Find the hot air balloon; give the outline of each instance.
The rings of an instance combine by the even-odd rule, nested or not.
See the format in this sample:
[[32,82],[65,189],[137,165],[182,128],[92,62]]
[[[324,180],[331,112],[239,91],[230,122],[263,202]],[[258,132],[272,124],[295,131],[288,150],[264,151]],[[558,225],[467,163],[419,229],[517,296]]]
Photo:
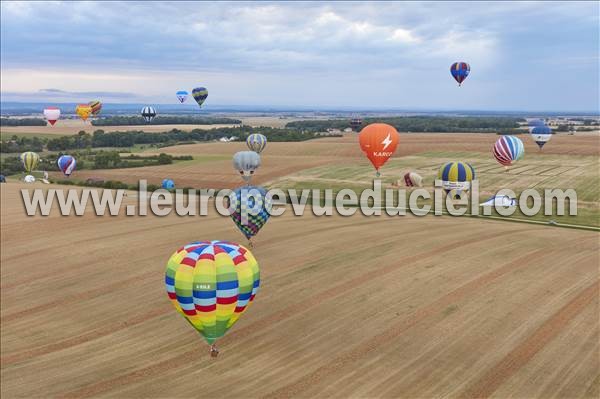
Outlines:
[[25,183],[34,183],[36,180],[34,176],[30,175],[26,175],[23,180],[24,180]]
[[541,126],[545,126],[546,124],[544,121],[544,120],[538,118],[534,118],[532,119],[528,119],[527,122],[529,127]]
[[176,92],[176,95],[180,103],[184,103],[186,101],[189,94],[187,91],[181,90]]
[[61,112],[59,108],[57,107],[48,107],[44,109],[43,113],[46,120],[53,126],[60,117]]
[[162,184],[162,188],[167,190],[175,188],[174,180],[166,178],[168,179],[163,179]]
[[545,143],[551,139],[553,133],[551,127],[543,125],[545,126],[534,126],[530,128],[530,133],[532,137],[541,150]]
[[524,154],[524,146],[521,140],[515,136],[503,136],[497,140],[493,148],[493,154],[496,160],[508,170],[508,167],[518,160],[522,158]]
[[86,104],[78,104],[76,107],[75,111],[78,116],[84,121],[86,121],[92,112],[92,108],[90,105]]
[[2,174],[0,174],[0,183],[6,183],[6,179],[4,175]]
[[473,167],[468,163],[457,161],[459,162],[448,162],[441,167],[438,172],[438,180],[442,180],[442,187],[446,193],[450,194],[454,197],[459,196],[462,191],[468,191],[471,185],[471,181],[475,178],[475,172]]
[[374,123],[363,128],[359,134],[359,143],[361,148],[376,169],[376,176],[380,176],[379,168],[384,165],[394,152],[396,150],[399,140],[399,135],[397,131],[394,127],[387,124],[379,123]]
[[165,275],[165,282],[167,294],[174,307],[211,346],[211,356],[216,357],[218,353],[214,342],[225,334],[248,308],[258,291],[260,283],[259,265],[251,252],[243,246],[235,243],[223,241],[200,241],[188,244],[178,249],[168,260]]
[[147,123],[149,123],[153,120],[157,113],[156,112],[154,108],[150,106],[145,106],[141,111],[141,115]]
[[91,112],[93,116],[98,116],[102,108],[102,103],[98,100],[92,100],[94,101],[90,101],[88,104],[91,108]]
[[467,78],[470,72],[470,66],[468,63],[464,62],[456,62],[451,65],[450,71],[454,79],[458,82],[459,86],[461,86],[462,82]]
[[416,187],[414,186],[422,187],[422,177],[418,174],[414,172],[409,172],[404,175],[404,181],[406,186],[409,187]]
[[257,153],[261,153],[264,149],[267,143],[267,139],[264,135],[260,134],[254,133],[248,136],[246,142],[249,149]]
[[[249,186],[245,186],[233,190],[237,200],[235,211],[230,215],[236,225],[248,240],[250,245],[252,246],[251,238],[257,234],[270,217],[270,211],[272,206],[271,199],[267,194],[267,192],[263,187]],[[244,216],[247,216],[247,220],[244,220]],[[243,215],[242,211],[246,212]]]
[[194,88],[192,91],[192,95],[197,103],[201,107],[208,95],[208,92],[206,88],[202,87],[197,87],[199,88]]
[[37,153],[28,151],[30,152],[25,152],[20,155],[20,159],[25,171],[28,173],[30,173],[36,169],[39,162],[39,156]]
[[256,170],[261,164],[261,159],[259,154],[253,151],[241,151],[234,154],[233,159],[233,166],[240,174],[243,180],[248,183]]
[[59,168],[62,172],[62,173],[68,177],[72,174],[76,167],[76,160],[73,156],[67,155],[62,155],[62,156],[58,158],[57,163]]
[[353,118],[352,120],[351,118],[350,124],[353,131],[358,131],[363,122],[362,119],[358,118]]

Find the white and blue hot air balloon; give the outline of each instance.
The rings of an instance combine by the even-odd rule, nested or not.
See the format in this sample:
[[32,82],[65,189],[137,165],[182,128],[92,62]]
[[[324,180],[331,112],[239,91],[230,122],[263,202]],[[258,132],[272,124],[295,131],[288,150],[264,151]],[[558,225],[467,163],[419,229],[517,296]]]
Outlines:
[[188,92],[184,90],[181,90],[176,92],[176,95],[180,103],[184,103],[187,99],[189,95],[189,93]]

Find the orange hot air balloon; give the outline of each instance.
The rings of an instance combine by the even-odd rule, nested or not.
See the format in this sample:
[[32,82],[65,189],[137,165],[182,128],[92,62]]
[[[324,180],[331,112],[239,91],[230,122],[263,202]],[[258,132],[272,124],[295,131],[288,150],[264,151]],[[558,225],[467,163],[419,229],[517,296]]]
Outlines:
[[367,156],[377,171],[376,175],[379,176],[379,168],[385,164],[388,159],[392,156],[396,149],[399,141],[399,135],[397,131],[394,127],[387,124],[379,123],[374,123],[363,128],[359,134],[359,142],[362,150]]

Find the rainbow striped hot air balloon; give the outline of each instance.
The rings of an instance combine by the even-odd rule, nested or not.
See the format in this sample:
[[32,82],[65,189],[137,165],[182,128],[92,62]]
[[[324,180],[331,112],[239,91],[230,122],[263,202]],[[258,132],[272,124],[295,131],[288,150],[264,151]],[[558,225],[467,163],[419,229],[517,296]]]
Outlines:
[[462,191],[467,191],[470,189],[471,183],[475,178],[475,170],[470,164],[458,161],[459,162],[448,162],[439,169],[438,174],[438,180],[442,180],[442,187],[446,192],[454,197],[460,195]]
[[257,293],[260,283],[260,273],[257,261],[248,249],[238,244],[224,241],[201,241],[188,244],[178,249],[167,262],[165,281],[167,294],[175,308],[204,338],[211,346],[211,353],[214,357],[218,352],[214,346],[215,341],[224,335],[247,309]]
[[508,167],[518,160],[524,157],[524,146],[522,142],[519,138],[512,136],[503,136],[497,140],[493,148],[493,154],[495,159],[508,170]]
[[265,148],[267,143],[267,139],[264,135],[256,133],[254,133],[249,135],[246,141],[248,148],[253,151],[257,153],[261,153],[264,149]]
[[25,152],[20,155],[20,159],[25,171],[28,173],[30,173],[36,169],[39,162],[39,156],[38,154],[34,152],[28,151],[29,152]]

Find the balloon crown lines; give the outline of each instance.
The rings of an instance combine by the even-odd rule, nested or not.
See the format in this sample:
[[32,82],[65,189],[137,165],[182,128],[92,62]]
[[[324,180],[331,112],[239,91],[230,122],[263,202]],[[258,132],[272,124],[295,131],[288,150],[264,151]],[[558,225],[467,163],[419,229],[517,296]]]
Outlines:
[[47,216],[58,210],[62,216],[80,216],[90,211],[99,216],[117,216],[125,212],[125,216],[166,216],[174,212],[180,216],[207,216],[212,211],[224,216],[234,217],[241,226],[253,225],[258,217],[264,220],[271,216],[280,216],[290,209],[297,217],[309,212],[317,216],[330,216],[336,213],[342,216],[351,216],[360,211],[364,216],[404,216],[409,212],[415,216],[435,215],[470,216],[477,215],[490,216],[494,210],[501,216],[512,216],[518,208],[524,216],[535,216],[542,212],[546,216],[564,216],[567,208],[569,217],[577,215],[577,192],[573,189],[546,189],[541,193],[535,189],[525,189],[518,197],[511,189],[503,189],[480,203],[478,179],[467,182],[449,182],[435,179],[433,194],[427,189],[382,188],[382,180],[375,179],[371,188],[359,192],[349,189],[341,189],[334,194],[333,189],[305,189],[301,191],[274,189],[268,191],[261,187],[245,186],[232,190],[196,189],[184,190],[180,189],[147,191],[147,180],[139,180],[139,191],[84,189],[20,189],[25,211],[28,216]]

